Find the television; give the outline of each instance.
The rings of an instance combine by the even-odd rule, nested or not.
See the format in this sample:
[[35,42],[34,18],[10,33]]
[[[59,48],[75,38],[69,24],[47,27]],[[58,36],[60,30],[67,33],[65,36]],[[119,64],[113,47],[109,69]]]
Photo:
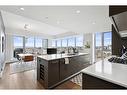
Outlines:
[[47,54],[57,54],[57,48],[47,48]]

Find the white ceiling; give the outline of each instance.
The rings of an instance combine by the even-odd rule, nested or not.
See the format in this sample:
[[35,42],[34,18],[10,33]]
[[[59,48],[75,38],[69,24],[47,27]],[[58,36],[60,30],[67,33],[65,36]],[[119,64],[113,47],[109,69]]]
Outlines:
[[[57,35],[61,35],[66,33],[67,32],[81,33],[98,32],[110,31],[111,29],[111,23],[109,17],[109,7],[107,6],[0,6],[0,9],[3,10],[2,12],[4,20],[5,25],[5,29],[7,26],[7,28],[23,30],[23,28],[25,24],[29,24],[30,26],[30,32],[33,32],[40,33],[52,36]],[[80,10],[80,12],[78,15],[75,11]],[[25,8],[24,9],[24,11],[20,10],[21,7]],[[7,13],[10,12],[12,13]]]

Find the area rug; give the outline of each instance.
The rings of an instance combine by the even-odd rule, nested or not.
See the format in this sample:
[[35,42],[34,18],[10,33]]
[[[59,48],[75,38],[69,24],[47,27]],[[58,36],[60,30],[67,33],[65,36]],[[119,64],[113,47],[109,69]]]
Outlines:
[[34,62],[25,62],[27,63],[23,62],[21,63],[19,62],[13,62],[15,63],[10,63],[10,74],[13,74],[22,72],[31,70],[36,69],[36,63]]
[[72,82],[77,84],[78,85],[82,87],[82,74],[80,74],[71,79]]

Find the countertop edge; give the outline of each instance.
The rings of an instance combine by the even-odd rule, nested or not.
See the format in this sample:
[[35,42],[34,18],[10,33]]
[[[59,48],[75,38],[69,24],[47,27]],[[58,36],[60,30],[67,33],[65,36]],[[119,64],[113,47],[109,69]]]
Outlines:
[[47,55],[42,55],[36,56],[43,59],[47,61],[56,60],[65,58],[69,58],[78,56],[89,55],[89,53],[82,53],[78,55],[77,54],[75,55],[67,55],[67,57],[58,58],[50,59],[46,59],[41,57],[44,56],[49,56]]
[[[88,67],[81,71],[81,73],[84,73],[92,76],[106,81],[119,85],[127,88],[127,85],[124,84],[117,81],[114,81],[108,78],[103,77],[105,76],[100,76],[87,71],[83,71],[86,69],[91,67],[92,65]],[[95,65],[94,63],[93,65]]]

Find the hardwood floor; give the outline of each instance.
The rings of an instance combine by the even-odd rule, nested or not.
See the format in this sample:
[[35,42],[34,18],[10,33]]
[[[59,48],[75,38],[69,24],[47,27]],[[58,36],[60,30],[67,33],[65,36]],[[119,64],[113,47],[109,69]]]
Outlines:
[[[5,68],[5,71],[3,72],[3,76],[0,80],[0,89],[43,89],[44,91],[44,87],[37,81],[36,76],[36,70],[32,70],[19,73],[14,74],[10,74],[10,64],[7,64]],[[78,85],[70,81],[68,81],[56,87],[55,89],[80,89],[82,88]]]

